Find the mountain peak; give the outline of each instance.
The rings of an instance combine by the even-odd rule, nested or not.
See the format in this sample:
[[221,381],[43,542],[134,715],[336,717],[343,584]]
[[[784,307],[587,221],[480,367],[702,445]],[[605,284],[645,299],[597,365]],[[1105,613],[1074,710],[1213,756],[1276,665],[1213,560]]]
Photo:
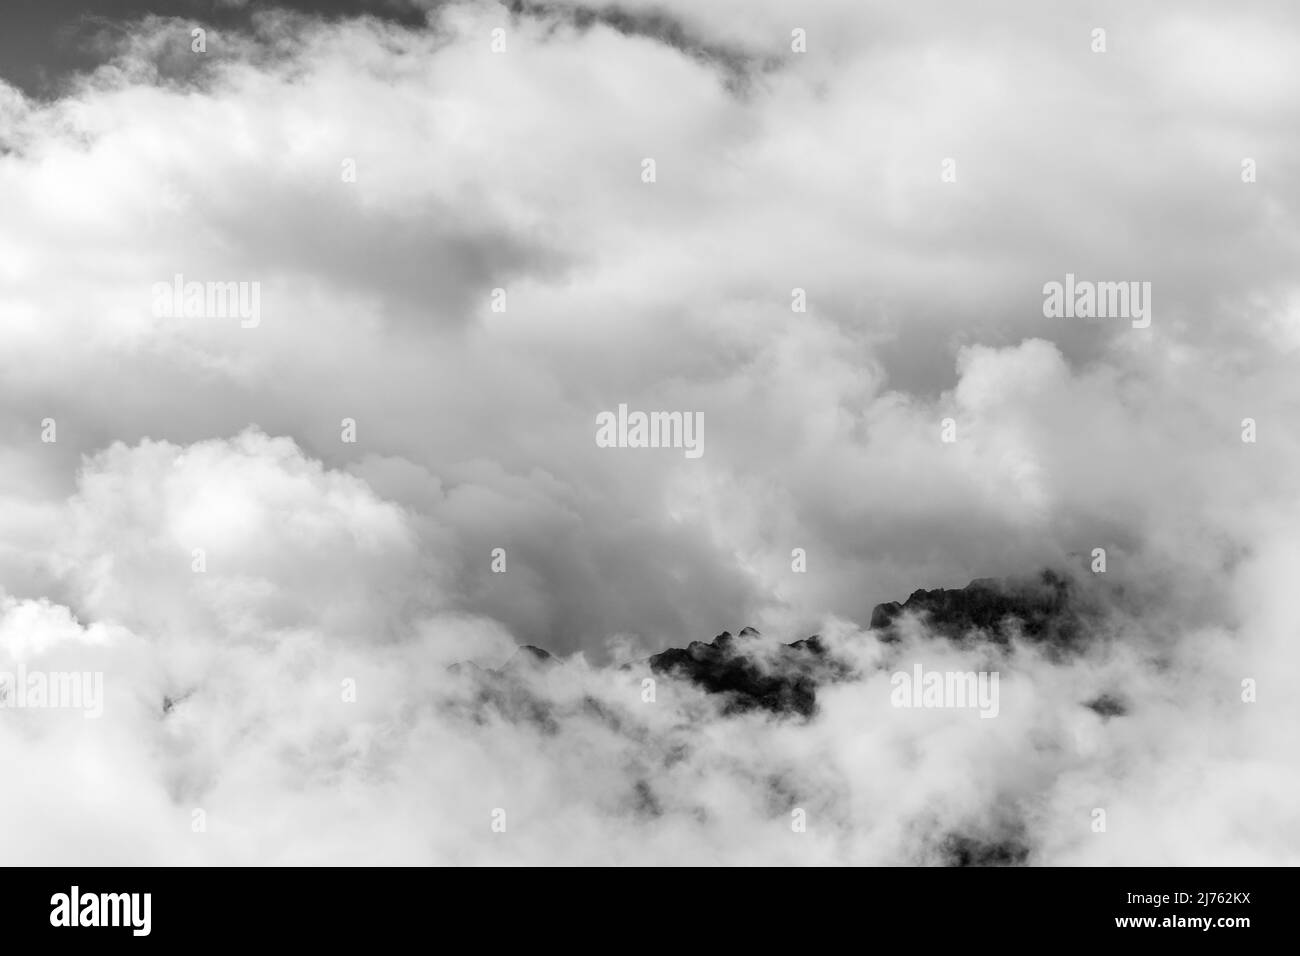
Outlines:
[[[900,625],[906,614],[918,617],[929,635],[954,641],[985,640],[1006,645],[1015,635],[1065,651],[1071,648],[1081,633],[1076,586],[1072,580],[1048,569],[1031,578],[977,578],[961,589],[917,589],[903,603],[891,602],[874,607],[870,626],[880,640],[890,644],[901,639]],[[817,687],[844,677],[850,669],[847,663],[836,658],[818,634],[792,643],[772,646],[750,642],[761,633],[748,625],[735,634],[724,630],[711,642],[693,641],[683,648],[669,648],[642,661],[653,673],[685,679],[707,692],[725,697],[724,712],[761,710],[810,717],[815,713]],[[503,667],[490,671],[453,665],[453,670],[502,678],[556,665],[560,661],[542,648],[523,644]],[[1123,706],[1102,698],[1088,705],[1105,717],[1122,714]]]

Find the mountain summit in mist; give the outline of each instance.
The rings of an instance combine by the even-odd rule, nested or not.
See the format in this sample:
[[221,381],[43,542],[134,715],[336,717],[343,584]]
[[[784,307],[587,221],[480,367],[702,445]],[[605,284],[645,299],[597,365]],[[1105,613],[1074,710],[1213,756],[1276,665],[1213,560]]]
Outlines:
[[[875,606],[869,626],[883,642],[897,642],[910,621],[930,635],[962,644],[985,641],[1008,647],[1014,637],[1046,647],[1053,654],[1067,654],[1078,648],[1086,631],[1081,625],[1085,607],[1072,577],[1048,569],[1033,578],[978,579],[961,589],[915,590],[904,603],[891,602]],[[737,635],[725,630],[710,642],[694,641],[684,648],[670,648],[641,661],[623,664],[623,670],[646,666],[652,674],[684,680],[723,699],[723,713],[758,711],[808,718],[816,712],[818,687],[850,676],[851,666],[836,656],[819,634],[788,644],[767,644],[756,629],[744,626]],[[455,671],[476,673],[499,703],[519,695],[507,688],[510,676],[558,661],[540,647],[524,646],[502,667],[488,672],[471,664],[452,665]],[[1107,697],[1094,708],[1108,717],[1124,713],[1121,705]]]

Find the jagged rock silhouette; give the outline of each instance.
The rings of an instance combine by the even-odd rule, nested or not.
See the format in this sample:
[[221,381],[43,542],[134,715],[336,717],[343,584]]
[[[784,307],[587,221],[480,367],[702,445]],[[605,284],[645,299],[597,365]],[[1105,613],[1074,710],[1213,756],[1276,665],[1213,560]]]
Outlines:
[[711,693],[727,695],[726,711],[735,712],[762,709],[778,713],[788,712],[809,716],[815,711],[817,683],[833,678],[838,664],[830,658],[818,636],[778,647],[773,657],[764,660],[746,653],[746,640],[760,635],[755,629],[746,626],[736,638],[724,631],[711,643],[693,642],[685,649],[670,649],[647,659],[652,672],[686,678]]
[[885,640],[896,639],[899,620],[908,613],[920,616],[927,627],[943,636],[959,641],[980,637],[1005,644],[1015,632],[1027,639],[1047,643],[1061,650],[1070,649],[1080,635],[1080,617],[1076,591],[1070,578],[1047,569],[1033,579],[977,579],[962,589],[917,590],[903,603],[891,602],[875,606],[869,627],[882,632]]
[[[1019,579],[976,579],[963,589],[916,590],[904,603],[891,602],[875,606],[869,626],[886,642],[898,641],[905,616],[915,616],[930,635],[960,643],[983,640],[1005,645],[1015,636],[1045,645],[1056,653],[1068,653],[1077,648],[1083,635],[1081,603],[1071,578],[1047,569],[1035,577]],[[694,641],[684,648],[671,648],[623,668],[647,667],[651,673],[688,681],[710,693],[722,696],[724,713],[760,711],[807,718],[816,713],[818,686],[847,677],[849,666],[834,657],[818,634],[789,644],[768,645],[758,654],[754,643],[762,636],[755,628],[745,627],[737,635],[724,631],[710,642]],[[452,665],[453,670],[478,674],[495,700],[510,699],[509,679],[523,670],[554,665],[558,660],[541,648],[523,645],[503,667],[488,671],[471,664]],[[1123,714],[1122,707],[1088,705],[1106,716]]]

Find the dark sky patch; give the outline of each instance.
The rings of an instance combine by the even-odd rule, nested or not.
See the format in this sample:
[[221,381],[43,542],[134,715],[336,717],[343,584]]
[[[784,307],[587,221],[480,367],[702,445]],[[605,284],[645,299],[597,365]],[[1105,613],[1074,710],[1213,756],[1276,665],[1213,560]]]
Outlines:
[[38,99],[57,98],[71,76],[94,68],[110,60],[136,22],[152,15],[193,21],[195,25],[214,30],[247,30],[257,12],[277,9],[309,13],[330,21],[367,14],[406,25],[421,25],[425,19],[424,11],[405,0],[284,0],[274,3],[252,0],[237,6],[229,0],[170,0],[12,0],[0,7],[0,78]]

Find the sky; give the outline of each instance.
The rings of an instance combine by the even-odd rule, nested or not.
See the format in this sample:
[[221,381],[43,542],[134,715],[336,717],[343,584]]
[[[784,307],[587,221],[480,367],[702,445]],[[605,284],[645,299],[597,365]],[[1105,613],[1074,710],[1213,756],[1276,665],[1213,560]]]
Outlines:
[[[540,861],[581,852],[635,861],[927,862],[934,851],[918,832],[1003,832],[993,808],[1011,800],[1036,862],[1292,862],[1300,855],[1300,823],[1283,797],[1300,779],[1288,742],[1300,720],[1277,676],[1296,666],[1300,385],[1298,13],[1287,3],[898,4],[753,1],[506,4],[265,4],[244,4],[10,4],[0,18],[0,663],[104,669],[108,707],[101,721],[26,712],[0,735],[35,771],[0,797],[0,812],[60,827],[55,862]],[[1086,562],[1104,547],[1117,620],[1093,656],[1063,666],[1024,653],[1002,664],[1022,694],[998,721],[885,719],[871,607],[923,589]],[[693,696],[646,717],[647,745],[583,721],[583,694],[631,708],[636,694],[609,665],[748,625],[781,640],[838,634],[869,676],[829,695],[822,718],[802,728],[727,717]],[[538,687],[573,724],[555,741],[500,721],[468,730],[447,712],[449,662],[504,662],[518,643],[543,646],[567,661]],[[598,447],[596,418],[619,406],[702,414],[705,450]],[[793,848],[771,832],[773,773],[871,810]],[[1044,315],[1044,285],[1080,279],[1150,283],[1151,322]],[[154,288],[184,281],[258,283],[258,318],[158,315]],[[486,826],[452,838],[435,821],[476,820],[506,803],[558,823],[494,843]],[[1097,841],[1061,822],[1103,804],[1127,821],[1125,835]],[[1074,705],[1111,685],[1145,706],[1108,723]],[[643,775],[661,789],[662,814],[642,822],[622,801]],[[12,860],[51,852],[38,827],[5,835]],[[672,757],[683,711],[705,715],[683,766]],[[214,815],[206,843],[189,825],[198,806]],[[1258,703],[1238,700],[1241,679],[1261,680]],[[356,704],[334,703],[343,679],[360,687]],[[727,822],[699,834],[697,808]]]

